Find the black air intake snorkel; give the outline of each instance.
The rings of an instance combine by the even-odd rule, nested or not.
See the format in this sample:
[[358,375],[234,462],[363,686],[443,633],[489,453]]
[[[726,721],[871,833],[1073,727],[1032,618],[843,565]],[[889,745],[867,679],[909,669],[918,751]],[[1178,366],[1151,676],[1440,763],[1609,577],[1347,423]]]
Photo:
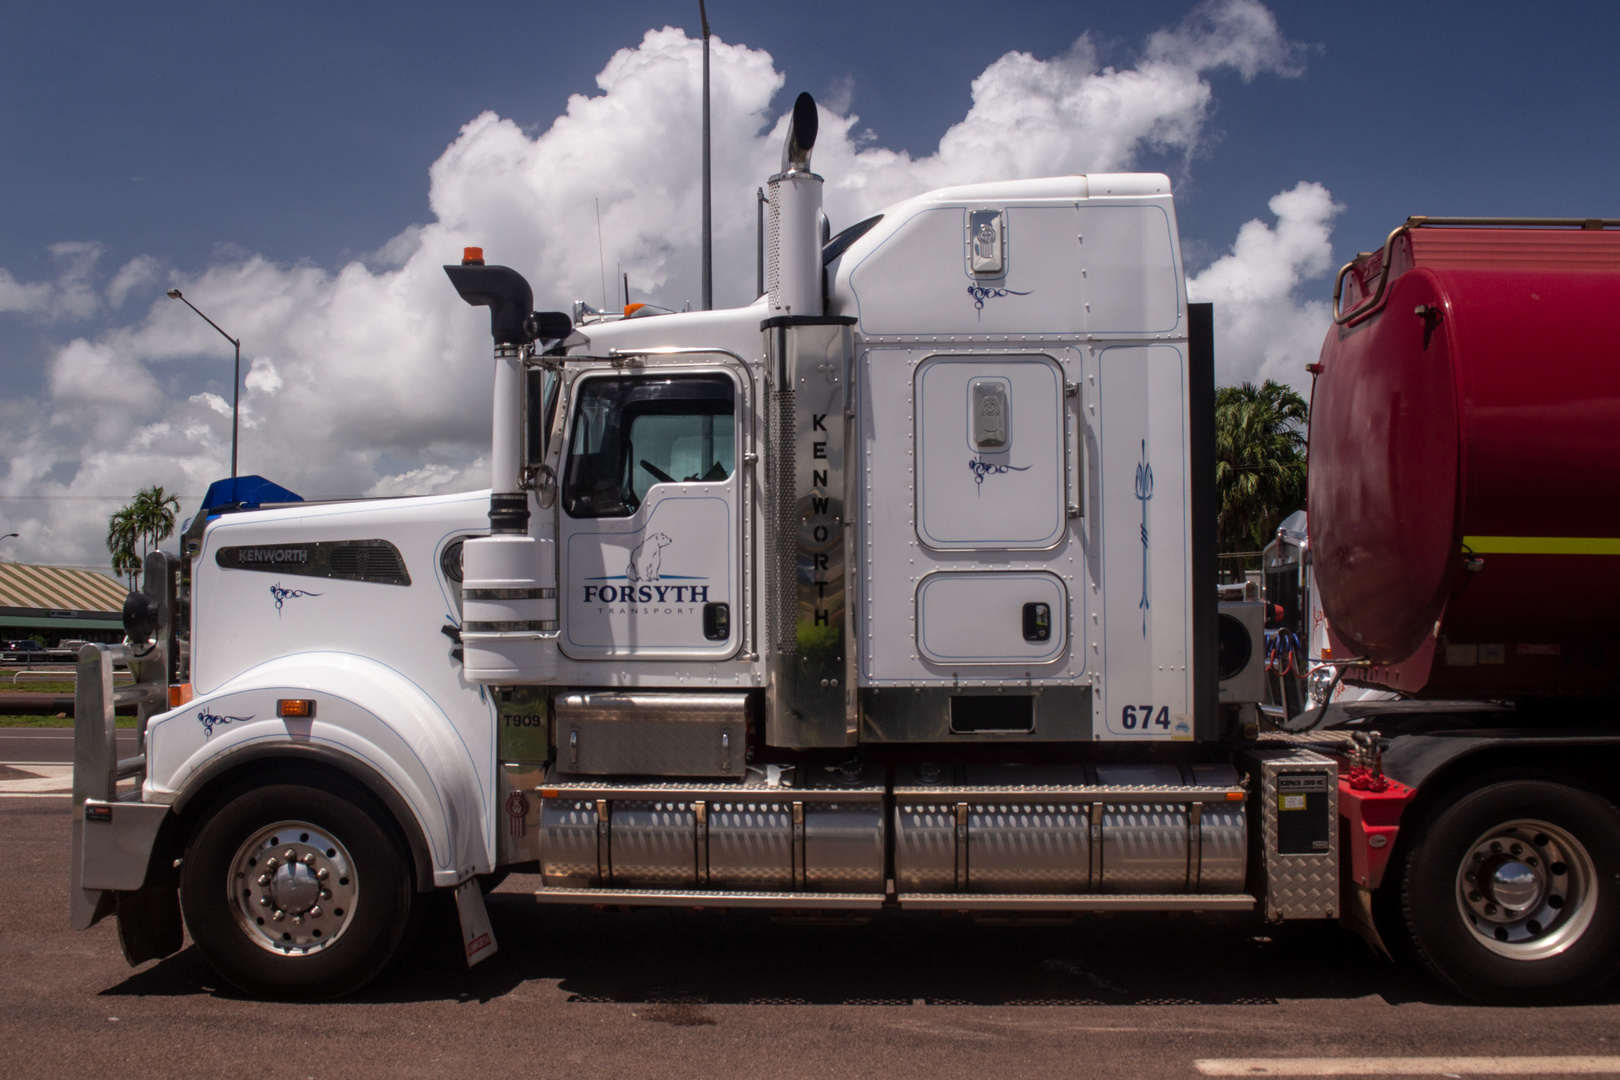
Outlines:
[[462,263],[443,267],[458,293],[469,305],[490,307],[491,330],[497,367],[494,394],[494,421],[492,434],[490,532],[526,534],[529,516],[528,501],[522,487],[524,386],[523,347],[537,340],[560,340],[572,333],[572,321],[565,313],[533,311],[533,291],[522,275],[509,267],[484,265],[481,248],[467,248]]

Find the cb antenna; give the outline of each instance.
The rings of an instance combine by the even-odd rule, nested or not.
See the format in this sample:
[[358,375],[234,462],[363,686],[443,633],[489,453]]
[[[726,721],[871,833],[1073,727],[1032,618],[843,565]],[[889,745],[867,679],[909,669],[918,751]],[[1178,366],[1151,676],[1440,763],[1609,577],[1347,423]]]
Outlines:
[[600,199],[596,196],[595,200],[599,253],[599,265],[601,280],[603,310],[607,309],[608,305],[605,281],[605,258],[603,246],[600,210]]

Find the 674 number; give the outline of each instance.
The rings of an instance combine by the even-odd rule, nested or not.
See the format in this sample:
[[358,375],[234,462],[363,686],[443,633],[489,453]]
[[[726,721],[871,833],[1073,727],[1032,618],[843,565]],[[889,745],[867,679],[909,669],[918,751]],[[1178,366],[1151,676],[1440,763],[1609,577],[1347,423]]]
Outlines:
[[1127,730],[1134,730],[1139,727],[1144,730],[1154,726],[1168,731],[1171,726],[1167,704],[1163,706],[1143,705],[1127,705],[1123,707],[1121,718],[1122,726]]

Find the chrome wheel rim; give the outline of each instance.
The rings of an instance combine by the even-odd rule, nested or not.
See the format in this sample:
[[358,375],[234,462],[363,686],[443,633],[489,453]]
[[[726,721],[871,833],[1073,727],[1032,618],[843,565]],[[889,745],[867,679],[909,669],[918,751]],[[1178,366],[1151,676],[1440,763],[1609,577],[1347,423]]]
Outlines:
[[1457,902],[1460,914],[1476,940],[1491,952],[1510,959],[1533,962],[1569,949],[1589,928],[1596,905],[1598,883],[1594,863],[1584,846],[1569,832],[1542,820],[1516,819],[1491,828],[1468,847],[1457,875]]
[[353,859],[342,843],[326,831],[306,822],[287,820],[256,831],[239,847],[228,872],[227,891],[236,920],[245,935],[261,948],[280,955],[299,956],[314,954],[337,942],[352,922],[359,889]]

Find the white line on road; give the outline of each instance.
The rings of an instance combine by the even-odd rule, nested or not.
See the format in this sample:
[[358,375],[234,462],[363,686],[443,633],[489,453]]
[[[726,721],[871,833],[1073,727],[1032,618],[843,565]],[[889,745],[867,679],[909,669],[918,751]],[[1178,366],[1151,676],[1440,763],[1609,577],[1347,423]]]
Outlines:
[[1620,1056],[1565,1055],[1561,1056],[1448,1057],[1386,1057],[1199,1059],[1194,1063],[1201,1074],[1208,1076],[1380,1076],[1393,1075],[1426,1076],[1581,1075],[1620,1074]]
[[0,798],[71,798],[72,792],[14,792],[6,791],[0,793]]
[[43,794],[48,793],[52,794],[71,793],[73,766],[56,763],[29,767],[24,771],[33,775],[10,779],[0,779],[0,795]]

